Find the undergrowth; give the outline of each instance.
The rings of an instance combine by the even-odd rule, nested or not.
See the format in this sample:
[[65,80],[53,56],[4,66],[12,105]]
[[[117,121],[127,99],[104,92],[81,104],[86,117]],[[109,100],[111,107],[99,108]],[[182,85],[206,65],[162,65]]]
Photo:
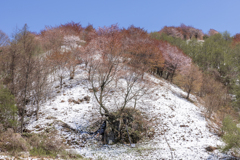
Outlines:
[[227,151],[231,149],[236,153],[234,154],[239,154],[240,140],[240,127],[239,129],[233,119],[229,116],[226,116],[223,121],[223,127],[222,127],[224,134],[222,138],[223,140],[226,144],[223,149],[223,151]]
[[66,149],[68,148],[61,138],[57,133],[57,130],[53,129],[51,129],[48,133],[44,132],[40,133],[23,133],[22,135],[18,133],[13,133],[15,132],[11,129],[7,129],[6,131],[2,130],[1,129],[0,136],[0,147],[1,151],[6,152],[13,156],[17,156],[19,152],[29,152],[30,156],[38,157],[43,158],[43,157],[48,158],[55,158],[57,157],[65,159],[82,159],[84,158],[80,155],[71,153],[72,152],[67,152]]

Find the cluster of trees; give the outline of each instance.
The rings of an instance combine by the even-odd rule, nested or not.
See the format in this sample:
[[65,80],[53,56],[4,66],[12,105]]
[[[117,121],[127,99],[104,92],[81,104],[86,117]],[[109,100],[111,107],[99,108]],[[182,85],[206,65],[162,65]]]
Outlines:
[[223,151],[227,151],[232,148],[236,155],[239,155],[238,149],[239,147],[239,129],[237,124],[239,123],[240,95],[240,86],[239,82],[240,74],[239,70],[240,66],[240,51],[240,34],[236,34],[235,36],[231,37],[227,31],[221,34],[211,28],[208,35],[203,35],[204,43],[193,38],[189,41],[186,41],[180,37],[170,35],[172,34],[155,32],[149,34],[151,38],[161,41],[165,41],[177,47],[190,57],[195,65],[191,69],[195,74],[189,78],[189,74],[185,74],[185,71],[175,76],[174,82],[185,88],[187,92],[189,84],[191,84],[189,80],[196,79],[193,89],[195,89],[195,93],[203,99],[206,110],[206,117],[212,119],[223,128],[219,133],[222,137],[226,145],[223,149]]
[[[121,30],[116,24],[109,27],[100,28],[96,31],[97,36],[88,43],[82,50],[82,57],[88,71],[88,78],[93,91],[94,96],[99,105],[99,113],[105,117],[107,127],[103,137],[104,142],[107,142],[107,134],[114,135],[115,141],[136,142],[146,135],[149,129],[149,125],[146,119],[142,116],[137,108],[137,104],[140,99],[151,92],[151,84],[144,75],[145,72],[151,69],[159,68],[163,68],[164,63],[162,54],[158,47],[157,43],[149,38],[147,33],[142,29],[132,26],[127,29]],[[115,107],[111,106],[109,103],[110,96],[115,103]]]
[[[212,112],[213,107],[215,112],[223,108],[227,108],[232,106],[238,110],[240,107],[239,103],[240,99],[239,88],[239,52],[239,36],[238,34],[233,37],[227,32],[222,33],[222,34],[215,32],[206,36],[204,42],[200,42],[196,39],[192,39],[191,41],[187,41],[164,34],[159,34],[158,32],[154,32],[149,35],[154,39],[165,41],[179,48],[187,55],[192,59],[193,63],[197,65],[203,74],[203,81],[202,86],[198,93],[198,95],[205,98],[206,104],[211,112]],[[206,84],[211,82],[211,86]],[[205,78],[208,77],[208,79]]]
[[[49,88],[51,81],[48,75],[53,74],[58,80],[62,89],[63,79],[68,76],[72,80],[75,74],[76,65],[84,62],[88,73],[88,78],[92,83],[93,88],[102,87],[100,97],[95,96],[105,114],[110,112],[103,104],[104,87],[114,80],[116,85],[118,80],[122,78],[126,80],[127,86],[123,108],[125,108],[127,103],[133,99],[137,101],[141,95],[139,95],[140,91],[133,93],[134,87],[139,81],[139,76],[143,81],[144,73],[147,72],[161,76],[172,81],[176,73],[186,74],[191,71],[192,61],[184,52],[177,47],[167,42],[154,39],[143,29],[132,26],[126,29],[121,29],[116,25],[100,28],[95,30],[91,24],[84,28],[78,23],[71,22],[57,27],[47,27],[38,34],[28,31],[27,25],[17,31],[11,41],[2,31],[1,34],[1,58],[0,79],[4,86],[15,98],[15,105],[17,106],[21,127],[20,131],[23,131],[25,122],[24,118],[29,111],[26,111],[26,106],[30,105],[34,106],[30,115],[36,114],[36,119],[38,119],[38,113],[40,104],[50,96]],[[127,66],[132,74],[123,75],[128,71],[122,66]],[[98,86],[94,86],[99,78],[94,76],[103,74],[98,82]],[[97,54],[101,55],[101,61],[95,57]],[[142,86],[141,91],[146,87]],[[188,90],[189,94],[192,89]]]
[[178,27],[169,27],[165,26],[162,30],[159,31],[159,34],[162,34],[163,33],[169,36],[182,39],[182,40],[195,39],[193,38],[200,39],[202,40],[204,37],[204,35],[202,31],[191,26],[187,26],[184,24],[182,24]]
[[[210,118],[213,112],[219,112],[223,113],[231,106],[239,107],[240,102],[239,79],[240,59],[239,52],[240,48],[239,39],[239,35],[232,37],[226,32],[222,34],[212,34],[204,37],[205,43],[200,43],[194,38],[190,41],[185,41],[184,38],[179,38],[163,33],[155,32],[149,34],[141,28],[131,26],[127,28],[120,29],[117,25],[95,29],[90,25],[83,27],[78,23],[71,22],[57,27],[47,27],[38,34],[28,31],[27,25],[16,32],[11,41],[4,33],[0,31],[0,114],[6,117],[0,116],[0,122],[4,121],[5,127],[12,127],[16,131],[19,122],[20,126],[19,131],[23,132],[25,121],[24,117],[35,115],[37,120],[40,105],[47,99],[51,97],[51,84],[53,79],[49,77],[56,77],[62,89],[64,78],[74,79],[76,67],[79,64],[84,63],[88,74],[88,79],[91,85],[95,98],[99,105],[99,113],[110,121],[116,122],[113,117],[121,119],[117,125],[123,125],[123,114],[130,104],[134,103],[134,109],[136,109],[137,101],[144,95],[149,93],[150,88],[149,82],[144,77],[144,73],[148,72],[152,74],[166,79],[181,86],[186,90],[187,94],[186,98],[189,98],[190,93],[195,93],[203,98],[207,107],[207,116]],[[117,105],[118,111],[113,113],[108,105],[107,98],[114,91],[119,97]],[[180,26],[180,32],[191,36],[190,31],[196,34],[192,27]],[[125,88],[119,88],[118,83],[124,83]],[[31,110],[25,106],[32,106]],[[230,100],[231,94],[235,96]],[[17,121],[19,116],[20,121]]]
[[[92,88],[99,88],[99,95],[98,90],[94,90],[94,95],[96,99],[100,106],[100,112],[102,115],[109,116],[110,111],[108,109],[112,107],[106,107],[105,102],[109,95],[106,93],[108,93],[116,87],[117,89],[119,81],[126,81],[126,87],[121,90],[125,94],[118,95],[123,97],[123,103],[119,104],[119,108],[124,109],[132,99],[137,99],[142,96],[145,92],[146,86],[144,85],[141,86],[140,81],[143,81],[144,69],[145,71],[144,64],[148,67],[148,61],[151,61],[151,56],[155,56],[155,52],[151,52],[152,50],[145,49],[140,45],[138,49],[134,50],[131,48],[139,45],[139,40],[135,39],[135,41],[126,37],[126,35],[121,34],[120,29],[115,24],[110,27],[100,28],[97,30],[98,36],[88,44],[88,46],[83,50],[83,54],[89,54],[89,49],[91,49],[92,54],[90,59],[88,56],[83,56],[83,61],[88,64],[89,79],[91,83]],[[138,32],[138,28],[134,28],[137,32]],[[121,100],[121,97],[117,98]],[[101,112],[102,109],[105,112]],[[143,39],[146,41],[148,39]]]
[[184,55],[183,51],[178,48],[177,47],[170,44],[168,42],[160,41],[159,49],[162,51],[164,59],[165,59],[165,65],[166,79],[168,79],[170,75],[170,81],[172,81],[174,76],[176,72],[183,72],[184,70],[188,70],[192,63],[192,59],[185,54]]
[[[0,73],[0,77],[1,83],[5,86],[1,88],[2,92],[6,94],[10,94],[15,97],[11,100],[15,100],[12,104],[16,105],[18,109],[18,114],[21,119],[20,121],[21,131],[23,130],[24,126],[24,118],[26,115],[26,106],[31,102],[36,102],[37,106],[37,111],[39,110],[39,106],[44,95],[45,95],[45,91],[47,87],[47,77],[49,70],[47,67],[49,64],[40,57],[38,53],[41,53],[41,49],[40,44],[32,33],[28,31],[27,24],[20,30],[18,30],[11,41],[8,41],[8,45],[1,46],[2,49],[0,62],[1,64]],[[9,93],[5,91],[3,91],[8,89]]]

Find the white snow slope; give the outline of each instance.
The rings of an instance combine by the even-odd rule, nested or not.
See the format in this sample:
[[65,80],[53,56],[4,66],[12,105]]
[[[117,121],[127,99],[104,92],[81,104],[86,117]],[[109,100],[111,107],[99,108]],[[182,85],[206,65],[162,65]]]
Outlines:
[[[56,97],[42,105],[40,111],[40,117],[38,121],[30,118],[27,127],[28,129],[36,132],[40,132],[41,128],[45,128],[54,126],[65,139],[75,141],[77,145],[73,146],[78,153],[86,157],[97,159],[153,159],[188,159],[192,160],[205,159],[218,159],[226,157],[227,155],[221,154],[217,149],[213,152],[209,152],[205,150],[206,147],[211,146],[215,147],[223,145],[223,143],[220,138],[209,131],[206,120],[203,115],[203,107],[199,107],[183,98],[181,95],[187,95],[182,90],[166,81],[147,74],[144,75],[152,80],[155,84],[156,89],[149,97],[145,97],[138,103],[137,107],[141,110],[145,112],[151,117],[155,117],[155,125],[154,127],[156,132],[154,138],[150,140],[146,140],[137,144],[135,148],[132,148],[127,145],[118,144],[110,145],[101,145],[96,141],[89,139],[86,143],[82,143],[81,139],[82,135],[78,135],[62,128],[59,122],[63,122],[74,128],[84,127],[88,125],[90,120],[99,118],[98,110],[98,106],[94,98],[93,94],[88,87],[87,74],[83,66],[79,65],[77,71],[76,76],[73,80],[69,80],[68,77],[64,80],[65,83],[63,88],[60,93],[56,93]],[[83,101],[82,103],[78,104],[67,102],[71,98],[76,100],[88,95],[90,98],[90,102]],[[189,97],[197,103],[197,99],[192,95]],[[115,104],[110,97],[109,103]],[[61,89],[55,88],[56,92]],[[40,129],[35,127],[37,124]],[[58,85],[56,81],[55,87]]]

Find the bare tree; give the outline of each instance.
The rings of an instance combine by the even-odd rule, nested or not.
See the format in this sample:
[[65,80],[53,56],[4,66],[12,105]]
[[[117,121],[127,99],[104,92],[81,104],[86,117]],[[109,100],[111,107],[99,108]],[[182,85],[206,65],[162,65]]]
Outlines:
[[6,61],[7,59],[6,58],[8,53],[7,52],[7,47],[5,46],[9,45],[10,41],[8,37],[5,33],[0,30],[0,81],[4,76],[5,78],[5,74],[3,77],[3,72],[6,73],[6,64],[7,66]]
[[130,58],[129,65],[133,67],[142,72],[142,78],[144,73],[149,71],[155,74],[161,75],[161,71],[163,70],[164,64],[164,59],[162,54],[158,47],[158,43],[148,38],[144,38],[140,37],[137,39],[132,38],[130,37],[131,38],[126,38],[123,43],[124,43],[124,52],[128,54],[125,55]]
[[64,32],[59,29],[60,28],[49,27],[45,27],[45,30],[41,31],[40,38],[39,38],[43,47],[45,51],[53,50],[53,51],[57,50],[62,46],[63,42]]
[[[142,71],[137,69],[132,70],[131,67],[126,66],[128,62],[124,56],[122,43],[121,36],[117,27],[114,25],[108,28],[101,28],[98,30],[100,36],[93,41],[89,43],[89,48],[91,48],[97,53],[92,58],[90,62],[91,69],[90,74],[90,82],[94,92],[94,96],[100,107],[99,111],[101,115],[109,116],[110,110],[109,112],[109,107],[107,107],[105,103],[107,98],[110,94],[111,90],[116,90],[116,81],[120,81],[124,83],[118,91],[116,91],[122,98],[121,104],[119,102],[118,108],[122,110],[133,100],[138,100],[142,95],[146,94],[146,92],[149,88],[143,82],[142,75]],[[99,87],[99,91],[93,89]]]
[[8,37],[5,33],[0,30],[0,81],[3,81],[4,84],[8,83],[9,81],[8,69],[9,65],[9,47],[10,41]]
[[202,81],[202,73],[197,66],[193,65],[189,66],[185,66],[180,73],[176,78],[176,82],[179,83],[180,83],[180,85],[184,87],[184,88],[187,92],[186,100],[187,98],[188,100],[191,91],[199,91],[201,89]]
[[14,35],[13,39],[10,44],[7,59],[8,63],[9,61],[8,68],[8,73],[9,81],[7,84],[10,89],[11,93],[15,96],[17,105],[18,107],[18,112],[21,119],[20,121],[21,125],[21,132],[23,131],[24,125],[24,118],[26,114],[26,106],[29,102],[30,100],[33,82],[33,71],[35,68],[35,61],[34,57],[38,54],[39,50],[38,49],[38,45],[34,35],[29,32],[28,29],[27,25],[26,25]]
[[[0,30],[0,48],[4,46],[5,46],[10,43],[9,42],[10,40],[9,40],[8,36],[3,31]],[[1,49],[0,50],[1,50]]]
[[50,86],[49,85],[50,83],[48,79],[51,72],[51,68],[47,61],[44,58],[38,57],[35,64],[37,66],[35,69],[33,75],[34,73],[33,87],[32,94],[34,98],[34,100],[36,104],[36,120],[38,120],[39,116],[40,103],[44,101],[43,100],[47,98],[46,96],[48,95],[49,90]]
[[86,79],[90,80],[90,75],[93,68],[95,64],[94,64],[96,59],[97,59],[99,52],[100,54],[98,43],[98,38],[92,40],[84,47],[80,48],[80,51],[78,55],[77,54],[78,59],[80,59],[84,62],[85,66],[86,69],[88,74],[88,78]]
[[205,103],[206,111],[206,117],[209,118],[211,117],[212,113],[216,113],[218,114],[218,118],[223,119],[218,113],[223,112],[224,114],[227,113],[223,110],[227,110],[230,100],[231,102],[230,97],[228,93],[227,87],[213,78],[212,76],[205,74],[203,77],[203,82],[201,88],[200,95],[202,96]]
[[[145,95],[149,94],[150,90],[149,83],[142,79],[142,72],[134,69],[134,70],[126,64],[122,56],[121,52],[112,54],[109,52],[103,51],[105,47],[103,48],[99,48],[99,53],[91,62],[88,67],[91,67],[90,76],[90,82],[93,92],[95,98],[99,106],[99,112],[101,115],[106,117],[107,125],[107,129],[109,124],[113,129],[113,134],[119,138],[117,139],[122,139],[123,133],[124,128],[130,128],[130,126],[126,126],[131,122],[128,122],[129,117],[123,117],[128,113],[132,116],[136,110],[138,101]],[[115,100],[115,107],[109,104],[109,99]],[[106,137],[107,133],[104,132],[103,140],[106,144]],[[129,108],[132,108],[131,112],[128,112]],[[116,115],[116,111],[119,111]],[[129,137],[129,141],[131,141]]]
[[8,86],[11,92],[11,94],[15,95],[17,98],[16,93],[16,89],[18,84],[17,81],[17,77],[18,77],[17,73],[19,69],[20,61],[20,51],[18,40],[18,34],[15,34],[15,36],[13,40],[12,40],[10,45],[11,45],[9,49],[9,53],[7,57],[8,60],[6,61],[9,61],[8,68],[9,71],[7,72],[9,73],[8,77],[9,79]]
[[[99,112],[101,116],[105,117],[106,123],[104,121],[106,129],[103,134],[104,143],[106,143],[107,136],[107,132],[111,127],[111,132],[117,140],[123,140],[125,133],[128,133],[128,137],[129,141],[132,136],[129,132],[128,128],[134,130],[132,127],[133,121],[139,118],[144,121],[146,120],[136,109],[139,101],[142,97],[149,94],[150,90],[150,83],[144,78],[143,80],[143,71],[140,69],[144,67],[142,65],[138,69],[134,66],[130,65],[131,58],[125,54],[125,49],[126,45],[131,45],[128,43],[124,43],[123,36],[119,29],[115,24],[110,27],[99,28],[97,31],[98,37],[90,41],[84,49],[84,54],[87,56],[82,59],[88,64],[86,66],[89,74],[89,78],[90,86],[92,89],[94,98],[97,102],[99,107]],[[139,130],[142,133],[141,129],[137,127]],[[111,105],[115,103],[114,107]],[[147,50],[146,48],[143,49]],[[143,63],[140,64],[144,65]]]
[[[106,97],[109,90],[107,90],[107,86],[111,84],[110,83],[114,81],[117,75],[117,71],[121,68],[119,68],[120,59],[112,55],[104,55],[108,57],[101,57],[101,59],[95,60],[91,63],[90,68],[91,66],[90,77],[89,75],[91,84],[94,91],[94,96],[100,106],[100,110],[99,110],[101,115],[105,115],[107,116],[109,115],[109,111],[105,105],[104,104],[106,99],[104,98]],[[100,92],[98,95],[97,90],[94,89],[95,88],[100,88]],[[102,112],[102,108],[103,109],[105,113]]]
[[76,65],[82,62],[82,58],[80,58],[82,51],[80,43],[85,43],[85,41],[81,40],[80,39],[78,36],[71,36],[67,35],[69,36],[64,36],[64,45],[66,50],[67,48],[67,57],[66,57],[68,61],[67,62],[66,66],[69,72],[70,79],[73,79],[75,75]]
[[[114,86],[116,93],[118,96],[116,100],[119,102],[117,106],[119,109],[124,110],[129,104],[130,103],[134,103],[133,108],[136,109],[138,100],[139,100],[144,96],[149,93],[152,83],[145,79],[142,79],[142,74],[139,70],[138,72],[135,70],[131,70],[131,68],[125,67],[118,71],[118,75],[116,77],[117,81],[120,81],[117,83],[121,83],[122,84],[118,86],[120,87]],[[124,75],[121,74],[121,72],[124,72]],[[123,65],[125,64],[120,64]],[[119,73],[120,71],[120,75]]]
[[69,74],[70,79],[74,79],[76,68],[77,64],[79,64],[83,61],[77,57],[79,56],[77,55],[81,55],[81,51],[77,49],[75,49],[69,54],[68,59],[68,61],[66,67],[68,68]]
[[34,37],[28,30],[27,25],[25,25],[19,34],[20,34],[19,41],[18,41],[20,49],[21,59],[20,58],[21,63],[18,74],[20,74],[19,81],[20,86],[19,87],[19,95],[18,97],[20,98],[18,102],[19,102],[19,113],[21,117],[21,132],[23,131],[24,125],[24,119],[26,110],[26,106],[30,100],[29,100],[31,93],[32,88],[33,90],[33,72],[36,66],[34,57],[38,52],[37,46],[37,42],[35,41]]
[[[107,91],[106,90],[107,86],[115,79],[120,66],[119,65],[121,61],[120,59],[121,53],[122,53],[120,49],[121,47],[121,41],[119,37],[119,31],[117,27],[117,26],[112,25],[114,26],[109,27],[101,28],[100,27],[98,31],[99,37],[94,40],[93,42],[88,45],[95,50],[92,51],[98,53],[93,57],[92,57],[90,66],[89,75],[90,80],[93,90],[95,89],[93,88],[100,88],[100,95],[99,93],[98,95],[96,91],[93,92],[95,97],[95,98],[100,106],[100,110],[99,111],[101,115],[105,115],[107,116],[109,115],[109,111],[105,105],[104,104],[104,99]],[[102,112],[102,108],[103,109],[105,113]]]
[[63,80],[66,75],[67,70],[66,66],[68,62],[68,54],[69,56],[70,52],[61,52],[58,50],[57,50],[53,52],[47,56],[48,61],[49,60],[53,67],[55,71],[56,75],[59,79],[60,84],[60,88],[62,88],[63,82]]

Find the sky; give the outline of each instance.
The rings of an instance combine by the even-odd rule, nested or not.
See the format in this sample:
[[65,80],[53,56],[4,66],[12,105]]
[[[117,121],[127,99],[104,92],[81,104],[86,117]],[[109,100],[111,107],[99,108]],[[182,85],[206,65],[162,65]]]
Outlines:
[[26,23],[28,26],[30,31],[39,33],[42,30],[47,26],[56,26],[70,22],[80,23],[84,27],[91,23],[96,28],[105,26],[109,26],[113,24],[118,24],[120,28],[127,28],[131,25],[142,28],[150,32],[161,30],[164,26],[178,26],[181,24],[189,25],[201,30],[206,34],[211,28],[221,32],[228,31],[232,36],[240,32],[240,11],[239,13],[240,0],[161,0],[21,0],[0,0],[0,29],[10,37],[16,30],[16,28],[22,28]]

